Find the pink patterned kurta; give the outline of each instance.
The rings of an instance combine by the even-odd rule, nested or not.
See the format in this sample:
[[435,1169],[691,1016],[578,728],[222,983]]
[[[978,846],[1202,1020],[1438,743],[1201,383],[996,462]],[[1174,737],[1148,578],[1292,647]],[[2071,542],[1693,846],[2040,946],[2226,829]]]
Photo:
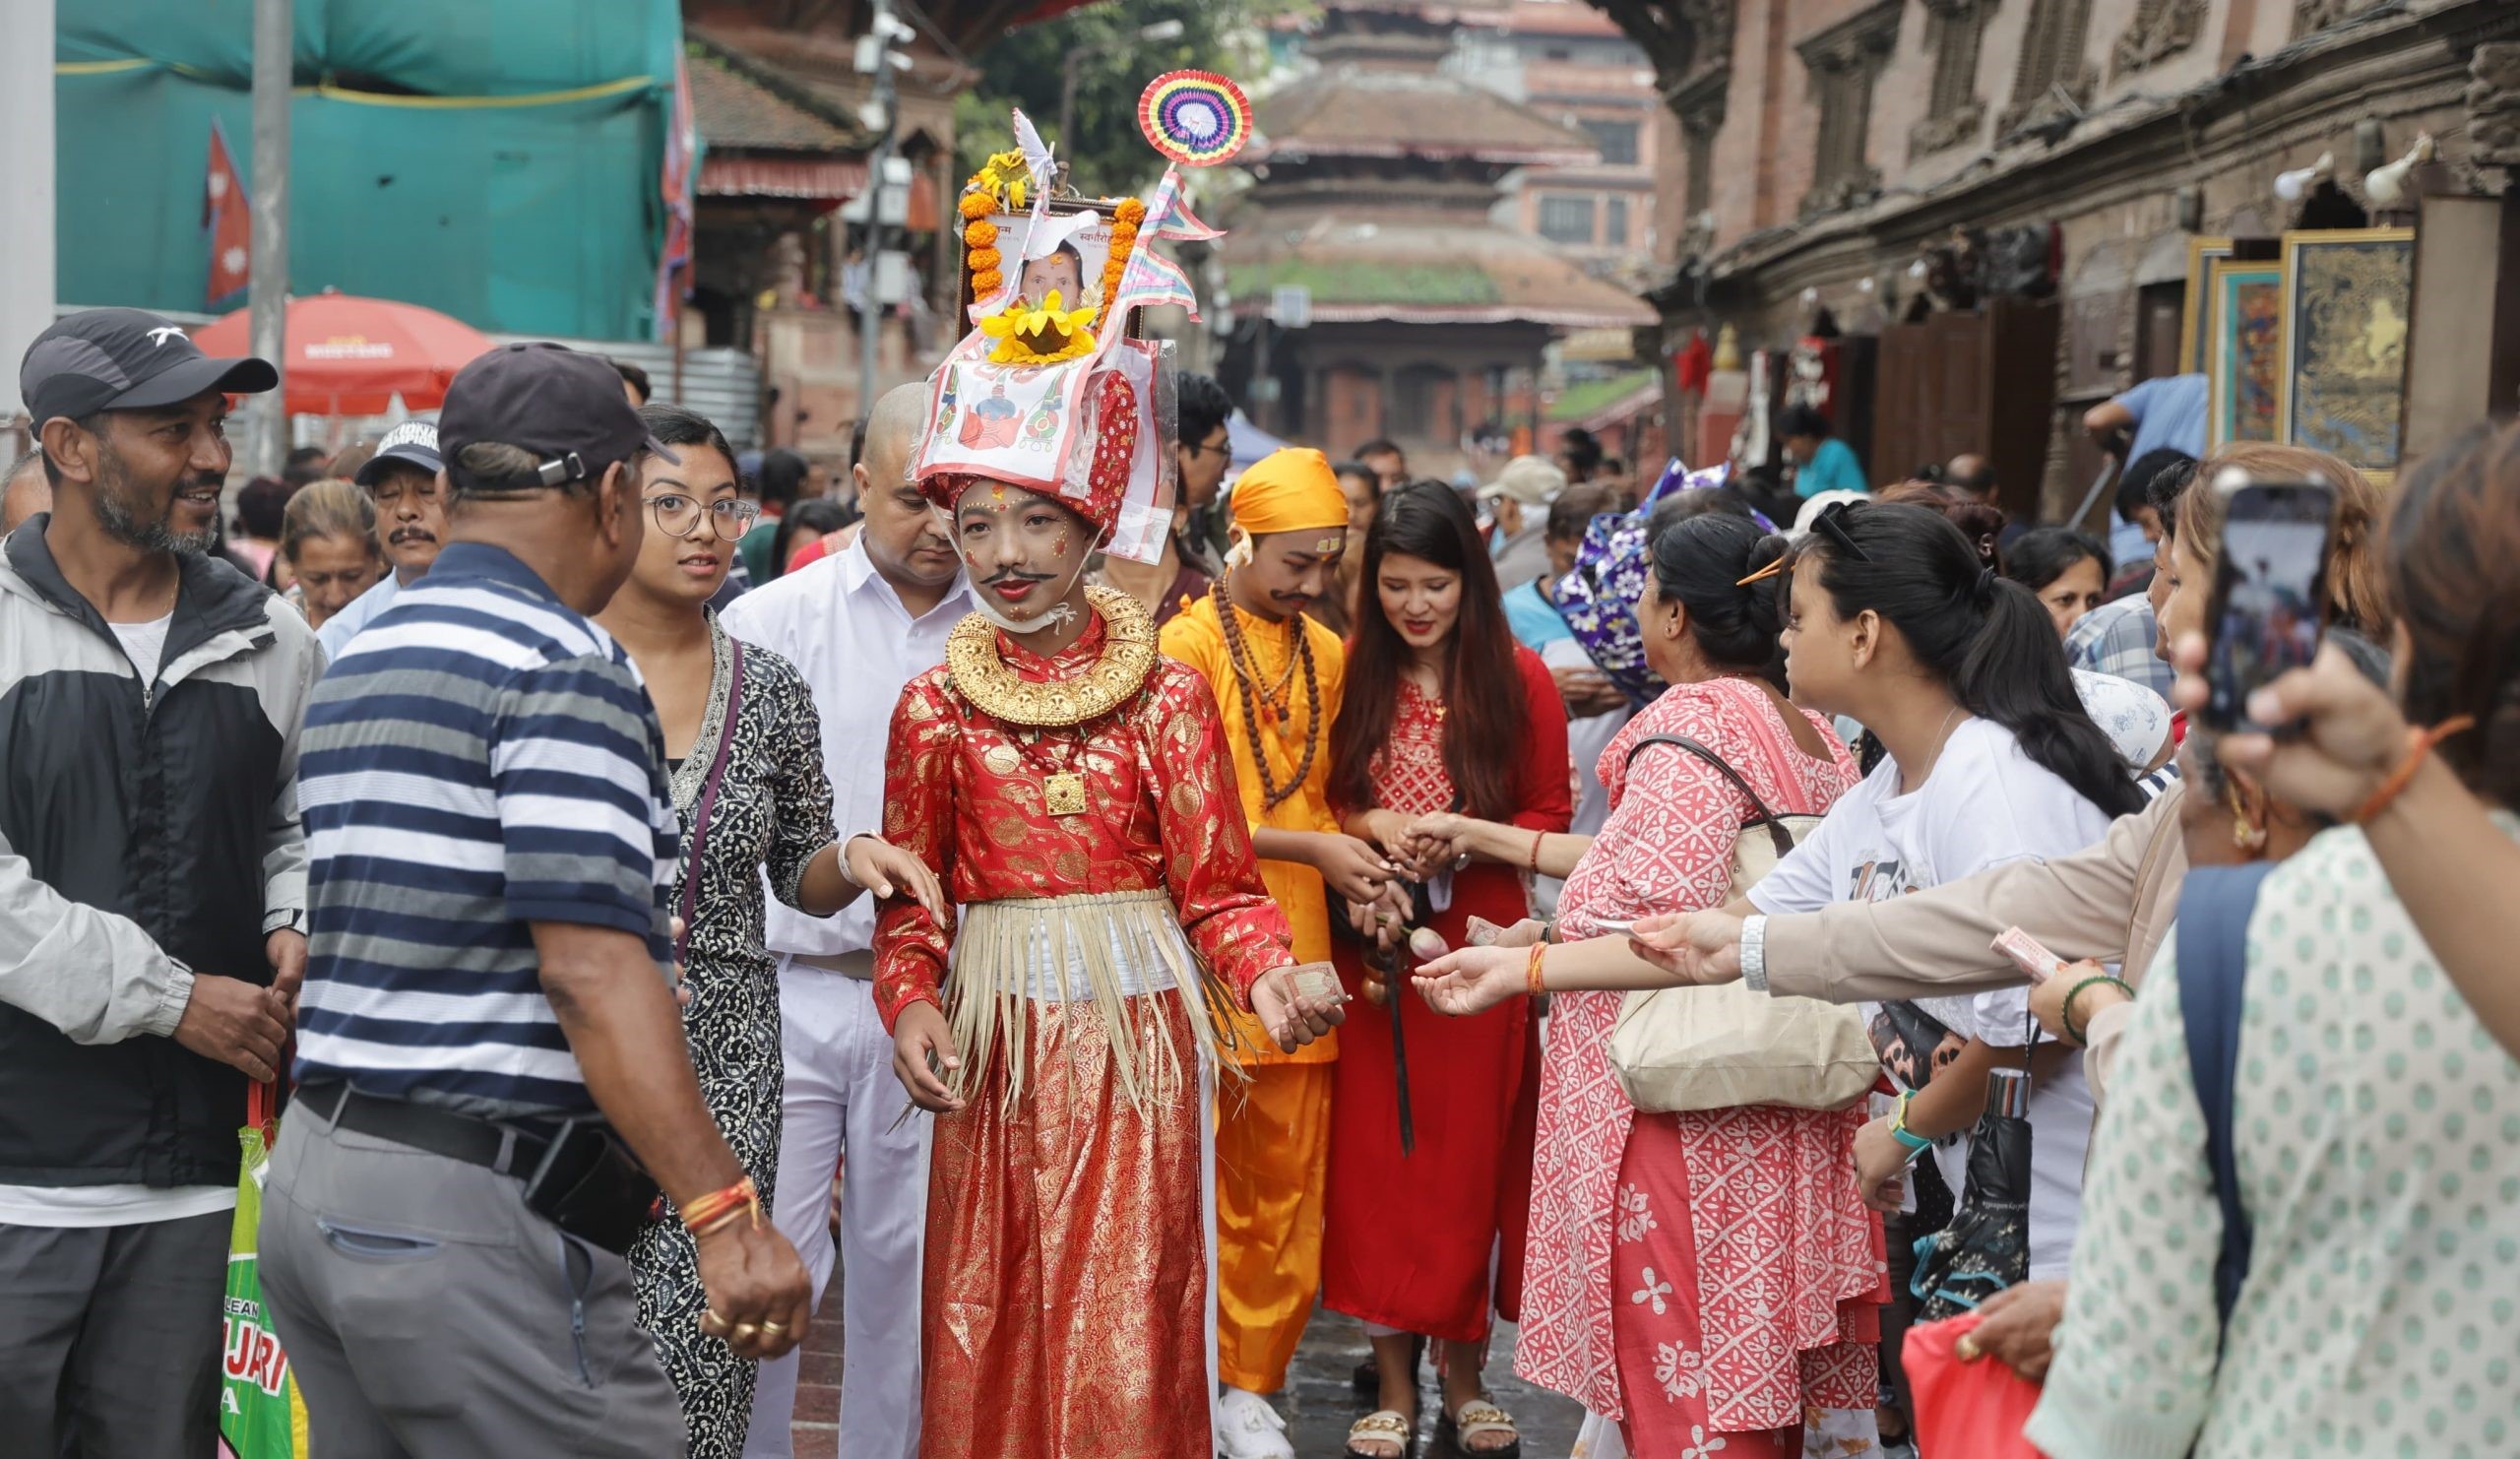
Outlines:
[[[1856,1194],[1851,1145],[1864,1113],[1762,1107],[1639,1118],[1610,1076],[1605,1051],[1622,995],[1579,991],[1554,998],[1544,1060],[1517,1371],[1625,1423],[1639,1456],[1672,1451],[1651,1441],[1660,1433],[1743,1433],[1801,1425],[1806,1402],[1869,1409],[1875,1380],[1870,1351],[1848,1343],[1870,1332],[1882,1286],[1880,1229]],[[1800,752],[1761,687],[1735,678],[1674,686],[1620,732],[1598,765],[1613,809],[1560,899],[1562,937],[1591,936],[1597,920],[1710,908],[1726,900],[1733,836],[1750,807],[1709,765],[1675,746],[1629,750],[1648,735],[1683,734],[1713,749],[1781,813],[1821,813],[1860,777],[1823,722],[1812,720],[1835,758],[1825,765]]]

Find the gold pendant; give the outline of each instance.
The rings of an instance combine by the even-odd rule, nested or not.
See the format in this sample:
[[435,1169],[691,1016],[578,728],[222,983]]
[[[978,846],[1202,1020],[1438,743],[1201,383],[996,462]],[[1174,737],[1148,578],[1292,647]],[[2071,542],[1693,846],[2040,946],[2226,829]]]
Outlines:
[[1045,776],[1043,783],[1045,810],[1054,816],[1072,816],[1086,814],[1088,807],[1086,778],[1080,773],[1064,772]]

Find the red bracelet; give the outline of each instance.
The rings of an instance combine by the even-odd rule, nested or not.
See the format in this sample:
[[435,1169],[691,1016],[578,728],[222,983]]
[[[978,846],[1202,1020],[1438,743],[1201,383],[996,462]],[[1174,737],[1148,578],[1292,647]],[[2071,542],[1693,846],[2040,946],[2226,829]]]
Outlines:
[[682,1223],[695,1237],[719,1230],[748,1209],[753,1227],[758,1229],[763,1221],[757,1188],[749,1176],[732,1185],[698,1197],[682,1207]]
[[1539,865],[1544,846],[1545,833],[1535,832],[1531,853],[1527,864],[1527,869],[1536,877],[1539,873]]
[[2473,727],[2474,717],[2462,715],[2451,718],[2427,730],[2411,730],[2409,734],[2410,752],[2370,796],[2346,817],[2350,823],[2360,825],[2382,813],[2403,793],[2436,744],[2442,740]]
[[1544,942],[1534,943],[1527,965],[1527,992],[1535,998],[1545,993],[1544,972],[1544,959],[1548,944]]

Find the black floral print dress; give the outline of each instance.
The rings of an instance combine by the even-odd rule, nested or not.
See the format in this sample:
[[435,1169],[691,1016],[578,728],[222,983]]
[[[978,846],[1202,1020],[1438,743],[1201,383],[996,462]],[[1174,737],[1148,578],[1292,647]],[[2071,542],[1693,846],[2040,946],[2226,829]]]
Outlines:
[[[837,839],[816,713],[806,682],[787,660],[759,647],[743,646],[742,684],[731,737],[724,733],[732,679],[733,644],[712,617],[714,667],[705,715],[691,753],[669,777],[673,800],[684,825],[684,859],[672,904],[680,910],[689,878],[697,877],[685,965],[691,1000],[683,1011],[687,1042],[704,1098],[723,1135],[770,1209],[777,1167],[784,1079],[777,961],[765,948],[763,875],[783,904],[797,907],[802,876],[813,856]],[[640,1235],[629,1255],[639,1286],[640,1315],[681,1399],[691,1459],[737,1459],[743,1447],[754,1395],[757,1364],[736,1357],[723,1340],[698,1331],[707,1300],[698,1273],[695,1242],[671,1211]],[[721,738],[726,738],[726,763],[694,866],[690,857],[693,819]]]

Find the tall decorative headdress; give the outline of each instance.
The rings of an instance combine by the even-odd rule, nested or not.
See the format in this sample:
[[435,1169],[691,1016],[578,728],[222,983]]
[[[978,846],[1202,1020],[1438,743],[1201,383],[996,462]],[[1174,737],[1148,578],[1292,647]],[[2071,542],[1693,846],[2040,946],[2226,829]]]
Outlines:
[[[1197,318],[1195,294],[1180,267],[1146,245],[1147,238],[1203,242],[1222,236],[1192,216],[1182,199],[1178,169],[1167,169],[1149,199],[1124,198],[1107,207],[1051,211],[1056,164],[1021,111],[1013,115],[1018,148],[995,155],[971,178],[959,206],[973,293],[972,330],[933,374],[929,427],[914,463],[913,477],[927,498],[949,511],[973,480],[990,480],[1054,495],[1096,525],[1107,552],[1150,563],[1160,556],[1172,509],[1175,419],[1170,346],[1127,337],[1130,310],[1161,304],[1181,305]],[[1176,86],[1183,98],[1169,113],[1198,131],[1220,162],[1239,148],[1193,90]],[[1149,86],[1155,90],[1193,73],[1175,73]],[[1146,122],[1151,141],[1164,148],[1156,123]]]

